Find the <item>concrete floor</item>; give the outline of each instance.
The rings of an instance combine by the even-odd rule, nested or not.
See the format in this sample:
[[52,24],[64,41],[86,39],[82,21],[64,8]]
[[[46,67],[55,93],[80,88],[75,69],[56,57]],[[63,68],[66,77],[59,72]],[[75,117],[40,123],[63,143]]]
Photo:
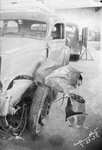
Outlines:
[[[0,133],[0,150],[100,150],[102,147],[102,51],[98,51],[93,49],[90,52],[94,59],[94,61],[91,60],[80,60],[76,62],[70,62],[70,65],[77,68],[83,72],[84,81],[80,88],[75,92],[78,93],[86,100],[86,114],[87,112],[86,118],[84,122],[83,127],[78,128],[76,127],[69,127],[67,122],[65,122],[65,114],[64,107],[65,109],[66,100],[62,106],[58,107],[59,103],[53,103],[50,113],[49,118],[48,124],[47,125],[43,132],[39,135],[39,137],[35,139],[31,139],[29,134],[27,130],[26,130],[22,136],[23,139],[24,137],[24,140],[17,140],[13,139],[11,140],[7,139],[7,136]],[[59,94],[58,98],[62,96],[63,95]],[[83,58],[84,59],[84,55]]]

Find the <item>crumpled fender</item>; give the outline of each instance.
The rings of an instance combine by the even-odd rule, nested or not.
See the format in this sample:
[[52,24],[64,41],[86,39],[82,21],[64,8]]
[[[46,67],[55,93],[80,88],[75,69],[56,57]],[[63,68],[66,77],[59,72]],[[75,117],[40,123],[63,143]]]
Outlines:
[[59,91],[64,93],[67,94],[71,92],[77,88],[77,87],[81,85],[79,82],[83,83],[82,82],[82,78],[81,73],[83,72],[81,72],[75,68],[72,67],[68,65],[64,66],[63,66],[53,71],[53,73],[52,73],[46,77],[45,82],[45,84],[53,88],[58,90]]
[[53,73],[53,71],[61,67],[62,66],[58,64],[54,61],[48,58],[47,57],[46,62],[45,60],[37,70],[35,74],[35,80],[39,82],[45,83],[45,81],[46,77],[52,73]]
[[80,77],[82,72],[78,70],[77,69],[70,66],[69,65],[63,66],[58,65],[57,63],[51,60],[47,59],[38,69],[35,76],[35,80],[39,82],[41,82],[52,88],[53,88],[61,92],[67,93],[68,95],[68,92],[73,90],[77,87],[79,80]]

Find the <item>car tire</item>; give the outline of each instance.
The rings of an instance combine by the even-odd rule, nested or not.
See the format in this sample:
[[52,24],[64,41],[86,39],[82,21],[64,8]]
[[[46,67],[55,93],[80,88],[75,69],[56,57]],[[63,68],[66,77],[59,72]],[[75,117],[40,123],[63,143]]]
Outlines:
[[72,54],[70,56],[70,61],[78,61],[80,57],[80,55]]
[[[29,127],[31,138],[32,138],[39,134],[45,127],[47,123],[49,111],[50,108],[47,108],[48,105],[47,103],[47,106],[44,106],[45,101],[47,102],[48,102],[48,98],[51,98],[47,96],[49,96],[50,88],[44,85],[41,86],[39,86],[36,91],[34,97],[32,101],[32,103],[30,111]],[[41,120],[41,116],[42,112],[43,111],[43,107],[47,107],[45,108],[44,109],[48,109],[45,111],[47,111],[46,115],[44,119],[45,119],[43,123]],[[40,120],[41,122],[38,121]],[[47,101],[46,100],[47,98]],[[51,100],[50,101],[51,103]]]

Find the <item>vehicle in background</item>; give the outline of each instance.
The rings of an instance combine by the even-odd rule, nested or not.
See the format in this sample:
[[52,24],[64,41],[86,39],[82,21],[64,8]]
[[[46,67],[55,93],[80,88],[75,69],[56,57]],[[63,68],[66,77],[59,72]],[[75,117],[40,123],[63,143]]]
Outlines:
[[78,60],[81,54],[82,50],[82,41],[79,40],[79,30],[77,25],[73,23],[68,23],[67,21],[66,26],[66,36],[68,41],[67,44],[70,48],[71,50],[70,56],[70,60]]

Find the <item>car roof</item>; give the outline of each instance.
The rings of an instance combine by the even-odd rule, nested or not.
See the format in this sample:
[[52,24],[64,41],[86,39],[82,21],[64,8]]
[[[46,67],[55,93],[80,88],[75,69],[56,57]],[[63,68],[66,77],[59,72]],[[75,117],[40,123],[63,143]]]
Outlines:
[[33,20],[38,19],[42,20],[46,22],[52,23],[58,21],[56,22],[60,21],[58,22],[64,22],[64,19],[63,18],[56,15],[54,15],[50,14],[50,11],[48,7],[42,3],[35,2],[31,1],[27,2],[23,2],[16,0],[12,1],[14,2],[4,3],[4,6],[2,3],[1,12],[0,19],[7,19],[5,18],[12,19],[26,19]]
[[77,28],[78,30],[78,25],[74,23],[68,22],[66,22],[66,27],[68,25],[69,26],[73,26]]
[[3,11],[5,12],[1,12],[0,15],[0,20],[4,19],[2,20],[9,19],[20,19],[35,20],[40,20],[50,23],[59,22],[64,23],[65,21],[63,17],[56,15],[49,14],[45,13],[33,12],[20,12],[16,11],[18,12],[14,11],[9,12],[11,11]]
[[1,16],[0,19],[23,19],[34,20],[36,18],[40,18],[38,19],[42,18],[46,20],[46,19],[50,19],[48,17],[48,15],[42,13],[28,12],[22,12],[10,11],[12,12],[8,11],[9,12],[5,11],[7,12],[1,12]]

